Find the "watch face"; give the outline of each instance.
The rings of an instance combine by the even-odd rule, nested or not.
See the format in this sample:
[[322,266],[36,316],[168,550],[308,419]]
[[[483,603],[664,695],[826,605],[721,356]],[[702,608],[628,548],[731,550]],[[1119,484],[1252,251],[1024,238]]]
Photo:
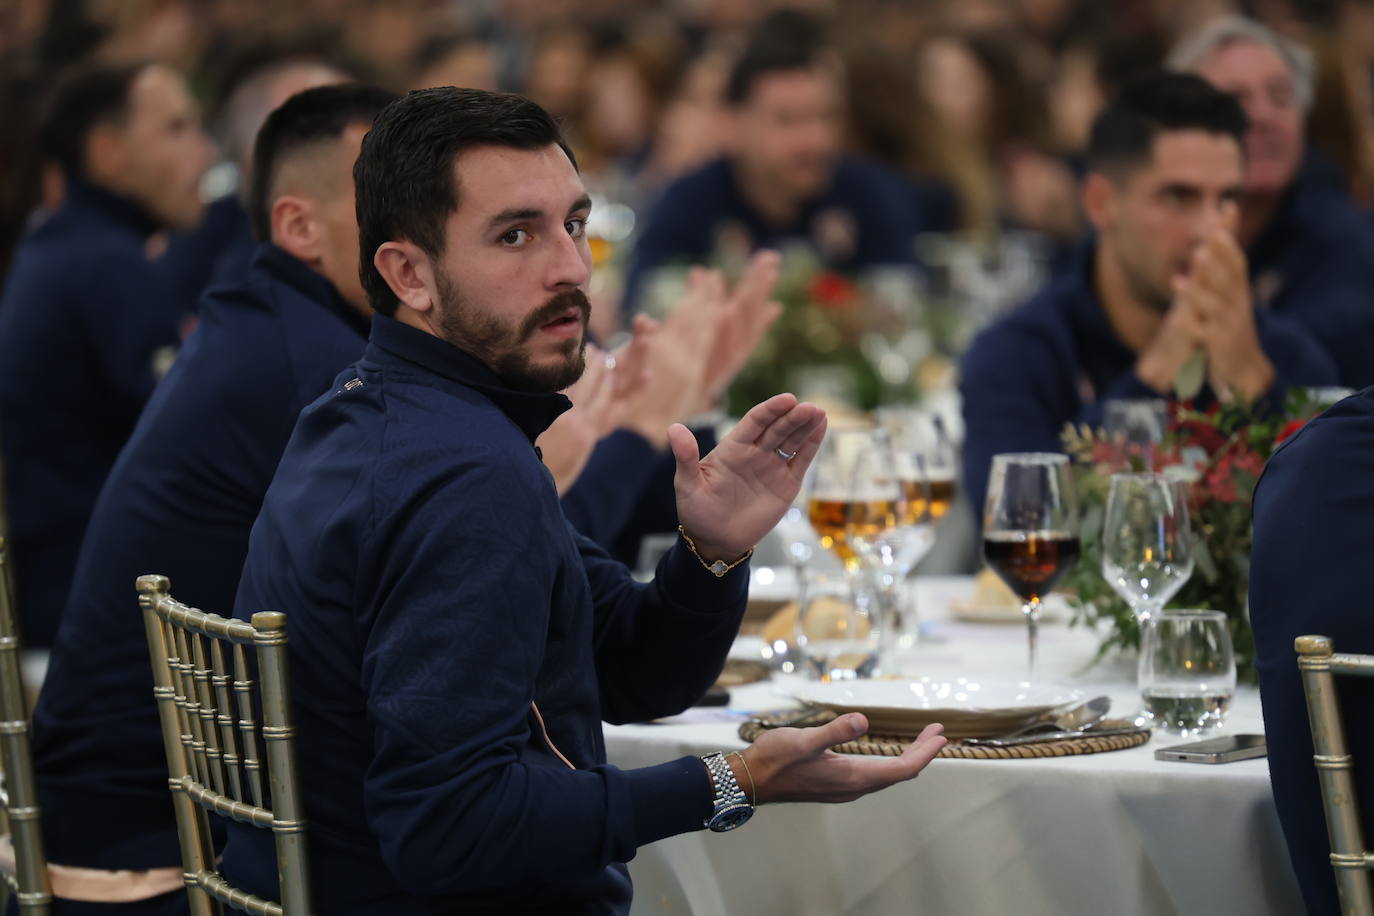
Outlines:
[[753,813],[753,808],[746,804],[738,804],[723,808],[715,813],[707,825],[711,831],[724,832],[735,829],[749,820]]

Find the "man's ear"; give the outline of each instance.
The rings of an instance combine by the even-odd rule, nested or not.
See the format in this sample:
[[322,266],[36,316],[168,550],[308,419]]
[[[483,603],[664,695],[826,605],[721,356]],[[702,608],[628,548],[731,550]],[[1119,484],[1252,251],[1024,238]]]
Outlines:
[[315,218],[314,203],[308,198],[292,194],[283,194],[273,201],[270,214],[271,236],[272,242],[299,260],[311,265],[320,262],[322,241],[319,222]]
[[1118,189],[1112,180],[1100,172],[1090,172],[1082,184],[1081,200],[1084,212],[1094,229],[1100,232],[1113,220],[1115,214],[1116,200]]
[[373,264],[401,304],[421,314],[429,312],[434,306],[433,294],[434,284],[433,270],[429,259],[417,245],[404,241],[388,241],[379,246],[373,257]]

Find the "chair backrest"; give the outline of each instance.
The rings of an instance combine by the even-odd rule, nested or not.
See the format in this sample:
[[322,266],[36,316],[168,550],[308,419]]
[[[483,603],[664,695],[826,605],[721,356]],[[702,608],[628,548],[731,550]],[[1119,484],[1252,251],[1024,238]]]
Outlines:
[[19,636],[5,538],[0,535],[0,765],[4,774],[4,787],[0,795],[6,814],[15,855],[15,870],[0,869],[0,873],[13,892],[20,912],[27,914],[45,914],[51,911],[52,893],[44,849],[30,740],[30,723],[19,658]]
[[1366,849],[1359,813],[1353,773],[1353,760],[1348,748],[1335,685],[1335,675],[1374,676],[1374,655],[1334,654],[1331,640],[1327,637],[1311,635],[1297,638],[1295,643],[1308,709],[1314,748],[1314,759],[1320,783],[1330,843],[1330,859],[1334,870],[1343,913],[1359,916],[1374,916],[1374,894],[1371,889],[1369,869],[1374,868],[1374,855]]
[[[286,659],[286,616],[279,612],[259,612],[248,623],[193,609],[172,598],[167,577],[140,576],[137,585],[148,640],[187,887],[193,916],[222,913],[221,904],[260,916],[305,916],[311,911],[304,818],[296,769]],[[274,832],[281,902],[269,901],[235,888],[218,871],[209,829],[208,812]],[[259,687],[245,647],[254,648]],[[261,727],[254,717],[261,709]]]

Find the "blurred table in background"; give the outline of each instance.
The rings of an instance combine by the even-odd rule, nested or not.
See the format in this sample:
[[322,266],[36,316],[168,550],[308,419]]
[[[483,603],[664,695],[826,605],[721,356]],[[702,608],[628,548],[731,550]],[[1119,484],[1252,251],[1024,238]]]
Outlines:
[[[847,805],[764,806],[748,824],[731,834],[692,833],[642,848],[630,866],[636,887],[635,915],[790,916],[989,914],[1028,916],[1075,914],[1209,914],[1295,914],[1303,911],[1271,796],[1265,759],[1212,766],[1154,760],[1154,750],[1183,740],[1158,733],[1143,747],[1095,755],[1023,760],[937,760],[917,779]],[[927,675],[1017,677],[1025,672],[1024,624],[966,623],[950,617],[950,603],[972,593],[971,577],[930,577],[918,580],[917,597],[930,634],[917,651]],[[1042,626],[1043,678],[1113,697],[1112,715],[1127,715],[1139,707],[1132,663],[1116,662],[1090,667],[1097,641],[1090,632],[1069,627],[1063,616]],[[681,756],[742,747],[735,720],[605,727],[609,760],[619,767],[645,766]],[[1258,691],[1241,687],[1224,732],[1262,732]],[[771,683],[732,690],[732,709],[762,711],[788,705]],[[683,718],[704,718],[714,713],[696,709]]]

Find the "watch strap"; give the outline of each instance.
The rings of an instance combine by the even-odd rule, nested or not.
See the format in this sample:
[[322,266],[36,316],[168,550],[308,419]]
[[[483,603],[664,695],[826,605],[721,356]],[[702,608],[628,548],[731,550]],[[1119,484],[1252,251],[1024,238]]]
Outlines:
[[703,822],[704,826],[717,831],[729,830],[743,821],[737,821],[727,826],[721,826],[719,816],[723,812],[734,809],[746,809],[751,813],[753,808],[747,796],[741,787],[725,755],[719,752],[701,757],[711,776],[714,789],[713,807],[711,816]]

